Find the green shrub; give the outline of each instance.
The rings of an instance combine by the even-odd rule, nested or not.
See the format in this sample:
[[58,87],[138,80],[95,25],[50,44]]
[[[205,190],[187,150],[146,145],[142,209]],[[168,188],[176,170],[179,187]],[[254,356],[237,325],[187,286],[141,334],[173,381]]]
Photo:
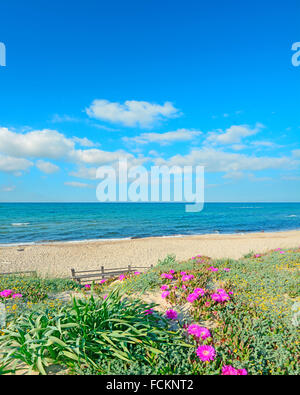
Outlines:
[[107,363],[111,360],[121,360],[128,363],[137,362],[150,366],[155,363],[157,356],[162,354],[161,344],[175,344],[181,347],[186,347],[179,332],[170,331],[166,320],[158,314],[144,315],[144,311],[154,307],[137,300],[130,300],[122,297],[115,291],[105,300],[96,299],[92,296],[86,300],[73,300],[73,304],[64,306],[58,312],[48,311],[37,313],[27,314],[19,318],[6,329],[1,340],[1,347],[4,352],[9,353],[10,357],[24,362],[44,375],[46,366],[52,363],[79,369],[85,366],[100,372],[104,372],[108,369],[96,363],[100,357],[105,359]]

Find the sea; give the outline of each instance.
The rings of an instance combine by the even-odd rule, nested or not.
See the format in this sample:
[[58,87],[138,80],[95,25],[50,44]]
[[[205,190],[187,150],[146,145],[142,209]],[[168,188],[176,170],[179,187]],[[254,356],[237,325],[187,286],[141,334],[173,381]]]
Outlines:
[[205,203],[203,211],[196,213],[185,212],[185,203],[0,203],[0,246],[27,244],[35,244],[46,243],[129,239],[151,237],[172,237],[207,234],[228,234],[258,232],[273,232],[300,229],[300,203]]

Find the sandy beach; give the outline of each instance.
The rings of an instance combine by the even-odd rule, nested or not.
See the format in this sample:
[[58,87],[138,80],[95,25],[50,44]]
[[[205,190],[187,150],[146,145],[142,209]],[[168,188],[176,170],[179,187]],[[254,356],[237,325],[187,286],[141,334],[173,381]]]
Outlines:
[[186,259],[196,255],[205,255],[214,258],[239,258],[252,251],[257,252],[264,252],[276,248],[298,247],[300,243],[300,231],[289,231],[287,232],[236,234],[215,234],[181,237],[150,238],[129,240],[85,242],[59,243],[13,247],[0,247],[0,272],[7,272],[31,270],[36,270],[41,276],[62,277],[70,277],[71,267],[77,270],[96,269],[103,265],[106,268],[125,267],[129,264],[141,266],[155,265],[159,259],[163,259],[169,254],[175,254],[178,260]]

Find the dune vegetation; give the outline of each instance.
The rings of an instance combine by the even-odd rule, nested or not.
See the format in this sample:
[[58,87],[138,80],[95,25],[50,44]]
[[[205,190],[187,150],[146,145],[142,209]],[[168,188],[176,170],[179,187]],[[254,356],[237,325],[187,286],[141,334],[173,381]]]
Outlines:
[[251,253],[238,260],[226,259],[214,260],[200,255],[179,263],[173,256],[169,256],[145,273],[137,272],[81,286],[68,279],[50,279],[4,276],[0,278],[0,326],[2,326],[0,340],[0,374],[17,374],[20,368],[41,374],[50,374],[52,366],[57,366],[59,374],[181,374],[204,375],[294,375],[300,373],[299,356],[300,289],[299,282],[300,248],[286,250],[278,249],[262,254]]

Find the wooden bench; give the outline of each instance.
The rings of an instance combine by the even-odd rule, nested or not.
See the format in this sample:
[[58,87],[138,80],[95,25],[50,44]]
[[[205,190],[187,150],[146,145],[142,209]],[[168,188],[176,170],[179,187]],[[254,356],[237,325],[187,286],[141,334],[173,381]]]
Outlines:
[[129,265],[125,268],[114,268],[106,270],[103,266],[99,269],[80,271],[75,271],[75,269],[71,269],[72,279],[80,284],[98,280],[105,279],[118,276],[119,275],[127,273],[131,273],[137,271],[141,268],[143,270],[153,268],[153,265],[145,267],[146,266],[133,266]]

